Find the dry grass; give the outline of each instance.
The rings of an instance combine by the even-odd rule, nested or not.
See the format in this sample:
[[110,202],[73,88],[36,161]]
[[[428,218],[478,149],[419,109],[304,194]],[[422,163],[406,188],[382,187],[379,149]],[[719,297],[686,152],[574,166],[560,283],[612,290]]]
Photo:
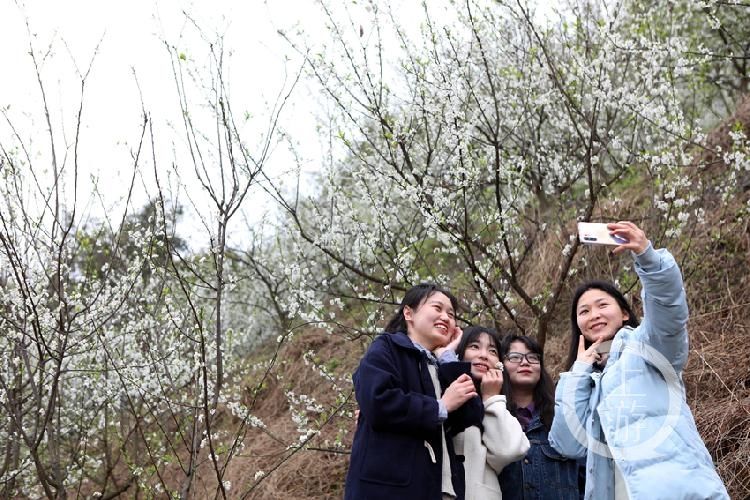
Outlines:
[[686,289],[691,305],[690,336],[690,358],[683,377],[686,388],[688,402],[693,409],[698,429],[714,459],[732,498],[750,498],[750,317],[746,313],[750,304],[750,227],[741,219],[736,219],[731,226],[717,233],[720,221],[712,219],[697,236],[699,252],[686,259]]
[[[331,371],[338,377],[344,377],[344,382],[337,383],[345,392],[351,389],[350,376],[363,352],[363,346],[340,337],[309,329],[283,346],[278,354],[279,364],[271,370],[252,412],[267,425],[266,429],[249,428],[244,440],[245,449],[233,459],[224,479],[232,482],[228,498],[271,499],[328,499],[341,498],[355,423],[350,414],[354,407],[353,397],[342,408],[343,412],[330,417],[307,411],[307,416],[314,422],[306,427],[321,428],[320,433],[301,448],[287,446],[298,442],[299,433],[292,419],[286,391],[291,390],[298,395],[310,395],[326,409],[337,407],[336,397],[338,392],[319,372],[317,368],[303,361],[304,352],[313,351],[315,359],[331,367],[334,360],[336,365]],[[211,498],[215,496],[217,484],[209,463],[203,463],[193,498]],[[264,370],[259,368],[245,383],[246,397],[244,403],[250,405],[252,391],[259,381]],[[225,429],[234,431],[240,426],[240,419],[228,416]],[[332,444],[339,435],[342,439],[343,449],[338,449]],[[255,476],[262,470],[266,477]]]

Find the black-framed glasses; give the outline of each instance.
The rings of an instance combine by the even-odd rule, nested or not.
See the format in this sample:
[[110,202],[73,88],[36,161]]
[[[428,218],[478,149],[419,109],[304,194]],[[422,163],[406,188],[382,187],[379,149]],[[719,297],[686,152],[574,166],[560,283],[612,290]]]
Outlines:
[[509,352],[504,359],[511,363],[521,363],[524,357],[529,364],[540,364],[541,360],[541,356],[539,354],[531,352],[529,353]]

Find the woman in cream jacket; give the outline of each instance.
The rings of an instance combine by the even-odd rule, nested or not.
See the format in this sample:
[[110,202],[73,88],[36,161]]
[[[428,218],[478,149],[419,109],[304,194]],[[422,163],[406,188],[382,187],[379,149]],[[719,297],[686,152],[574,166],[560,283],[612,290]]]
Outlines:
[[471,426],[453,436],[453,442],[456,454],[464,456],[466,500],[496,500],[502,498],[498,477],[498,473],[507,465],[522,458],[529,448],[529,442],[517,419],[510,414],[506,408],[506,397],[501,394],[503,381],[502,369],[498,369],[500,340],[494,329],[476,326],[465,329],[455,352],[460,360],[471,363],[471,373],[483,402],[484,414],[481,426]]

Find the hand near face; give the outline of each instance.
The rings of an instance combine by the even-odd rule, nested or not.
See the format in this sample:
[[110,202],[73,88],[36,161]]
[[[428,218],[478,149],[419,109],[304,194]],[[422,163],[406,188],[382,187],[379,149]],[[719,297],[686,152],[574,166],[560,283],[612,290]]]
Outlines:
[[445,391],[441,399],[449,413],[457,409],[467,401],[476,396],[477,394],[472,378],[468,375],[464,373],[457,378]]
[[576,361],[579,361],[589,365],[592,365],[597,362],[601,362],[601,355],[597,351],[598,346],[601,342],[601,338],[597,339],[588,349],[585,346],[585,340],[583,335],[579,335],[578,353]]
[[612,253],[619,254],[627,250],[631,250],[636,254],[640,254],[648,247],[648,239],[643,231],[633,223],[628,221],[619,221],[621,222],[607,224],[608,230],[615,236],[623,238],[629,241],[614,248]]
[[[482,395],[482,399],[485,401],[493,396],[499,395],[501,393],[503,381],[503,376],[502,369],[490,369],[482,378],[480,385],[480,390]],[[500,366],[502,366],[499,362]]]
[[462,330],[459,326],[455,326],[452,331],[448,342],[444,347],[440,347],[436,348],[433,352],[435,356],[439,359],[443,352],[450,350],[456,351],[457,347],[461,340],[462,336]]
[[448,344],[446,347],[451,349],[455,351],[462,337],[462,329],[456,325],[453,330]]

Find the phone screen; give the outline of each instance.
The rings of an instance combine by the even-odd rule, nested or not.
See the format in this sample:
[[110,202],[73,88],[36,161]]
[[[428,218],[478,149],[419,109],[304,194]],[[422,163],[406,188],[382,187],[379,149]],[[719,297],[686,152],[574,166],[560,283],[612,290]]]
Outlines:
[[579,239],[584,244],[608,245],[617,246],[628,242],[627,239],[611,234],[607,227],[607,223],[594,223],[581,222],[577,223]]

